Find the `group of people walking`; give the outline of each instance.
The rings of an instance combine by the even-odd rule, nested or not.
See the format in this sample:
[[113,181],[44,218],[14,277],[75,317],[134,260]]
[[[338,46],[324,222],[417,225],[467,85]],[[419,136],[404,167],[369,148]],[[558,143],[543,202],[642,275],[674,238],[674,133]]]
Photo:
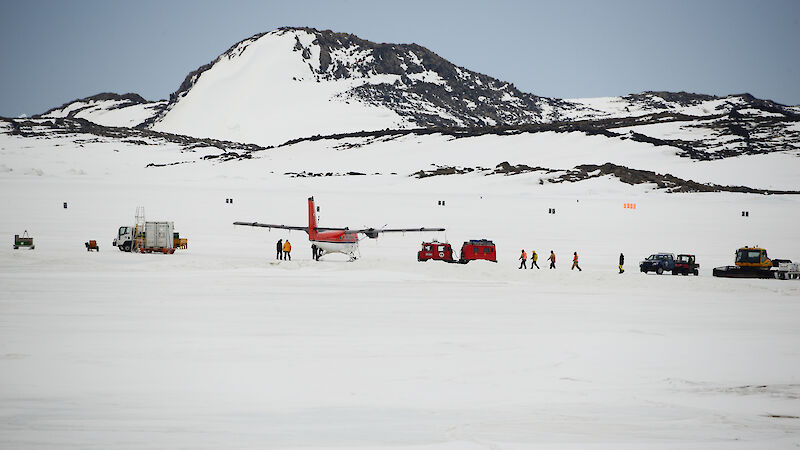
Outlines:
[[[524,248],[519,259],[521,261],[519,269],[528,269],[527,264],[528,256]],[[531,250],[531,264],[530,268],[533,269],[534,265],[538,270],[539,268],[537,263],[538,255],[535,250]],[[547,260],[550,262],[549,269],[556,269],[556,257],[552,249]],[[579,265],[579,257],[576,251],[573,254],[573,262],[571,270],[577,269],[582,272],[582,270]],[[624,266],[624,254],[620,252],[619,261],[619,274],[624,273],[623,264]]]
[[[527,258],[528,260],[527,254],[523,248],[520,258],[521,263],[519,269],[527,269]],[[538,259],[538,255],[535,250],[531,250],[531,270],[535,265],[537,269],[539,269],[538,262],[537,264]]]
[[281,260],[291,260],[291,249],[292,249],[290,241],[288,239],[284,242],[282,239],[279,239],[276,244],[276,259]]
[[[519,269],[527,269],[527,263],[528,257],[526,252],[524,249],[521,251],[521,255],[519,259],[521,262]],[[537,262],[538,260],[538,255],[535,250],[531,250],[531,270],[534,266],[538,269],[540,269]],[[550,262],[549,269],[556,269],[556,256],[553,250],[551,250],[550,255],[547,260]],[[573,264],[571,270],[577,269],[582,272],[582,270],[579,265],[579,258],[576,251],[573,255]]]
[[[289,240],[284,241],[280,238],[276,244],[276,259],[281,260],[291,260],[291,251],[292,247]],[[521,261],[519,269],[527,269],[528,256],[524,248],[519,259]],[[312,258],[317,261],[323,252],[316,244],[312,244]],[[531,263],[530,267],[532,270],[534,266],[539,269],[538,262],[538,255],[535,250],[531,250]],[[556,269],[556,256],[552,249],[547,260],[550,262],[549,269]],[[579,265],[579,257],[576,251],[573,254],[573,262],[571,270],[577,269],[582,271]],[[624,257],[623,253],[620,253],[619,260],[619,273],[623,274]]]

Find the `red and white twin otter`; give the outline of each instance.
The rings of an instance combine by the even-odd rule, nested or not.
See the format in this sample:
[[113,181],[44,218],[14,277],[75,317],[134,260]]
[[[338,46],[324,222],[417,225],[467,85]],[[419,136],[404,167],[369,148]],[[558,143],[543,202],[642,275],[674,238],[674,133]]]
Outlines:
[[369,228],[352,230],[348,228],[324,227],[319,227],[317,223],[316,209],[313,197],[308,197],[308,226],[291,226],[253,222],[234,222],[234,225],[238,225],[258,227],[304,231],[308,234],[309,241],[322,251],[323,255],[329,253],[341,253],[349,256],[352,261],[358,257],[358,251],[359,233],[369,238],[376,239],[380,233],[435,232],[445,231],[445,228],[400,228],[396,229],[380,228]]

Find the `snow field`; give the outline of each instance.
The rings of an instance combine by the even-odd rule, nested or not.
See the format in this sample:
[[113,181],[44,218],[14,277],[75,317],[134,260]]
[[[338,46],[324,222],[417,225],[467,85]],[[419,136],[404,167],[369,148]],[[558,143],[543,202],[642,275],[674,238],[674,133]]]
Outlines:
[[[671,448],[726,448],[738,438],[748,447],[789,448],[798,429],[792,420],[764,417],[794,413],[796,389],[789,375],[796,366],[796,300],[785,295],[751,298],[765,287],[752,286],[718,300],[700,299],[696,289],[667,276],[659,279],[672,285],[669,293],[644,286],[623,286],[623,277],[593,278],[592,283],[547,282],[453,281],[378,269],[319,271],[309,262],[298,267],[187,271],[19,274],[3,282],[16,301],[4,300],[4,310],[16,325],[4,328],[3,386],[11,390],[4,395],[3,441],[19,446],[43,448],[50,446],[135,448],[173,446],[246,448],[267,445],[274,448],[319,447],[387,447],[443,444],[462,441],[490,442],[499,447],[595,444],[599,446],[672,444]],[[30,283],[42,283],[42,274],[54,288],[31,289]]]
[[[554,135],[542,141],[542,157],[532,158],[523,137],[450,141],[439,136],[416,146],[412,137],[344,151],[304,144],[261,154],[256,160],[218,163],[197,159],[215,148],[182,153],[177,147],[85,142],[81,148],[68,139],[36,140],[0,136],[0,163],[12,171],[0,171],[0,235],[8,239],[0,259],[0,441],[9,448],[362,448],[411,449],[636,448],[727,449],[795,448],[798,444],[799,348],[800,284],[791,281],[718,279],[710,276],[711,267],[731,264],[736,247],[760,243],[774,257],[800,259],[797,197],[729,194],[665,194],[605,177],[574,184],[538,184],[541,174],[498,176],[467,175],[414,179],[402,176],[428,163],[493,166],[500,161],[562,167],[591,155],[592,147],[635,167],[670,157],[623,141],[617,146],[567,144],[580,136]],[[389,235],[361,242],[361,259],[350,264],[337,254],[312,262],[305,233],[231,226],[236,220],[306,225],[306,197],[316,198],[322,226],[445,226],[447,233]],[[148,220],[171,220],[190,246],[169,256],[125,254],[109,246],[119,226],[132,224],[135,206],[145,206]],[[497,243],[499,263],[474,262],[464,266],[415,260],[420,241],[436,237],[459,246],[466,239],[489,238]],[[638,260],[656,251],[694,252],[702,269],[699,277],[645,275],[638,272]],[[283,171],[361,170],[385,175],[289,179]],[[537,249],[541,270],[517,270],[519,249]],[[274,243],[280,238],[292,240],[293,262],[274,261]],[[34,236],[36,250],[11,250],[11,238],[26,229]],[[583,272],[569,270],[572,251],[579,251]],[[552,248],[558,256],[557,270],[547,270],[546,257]],[[85,252],[84,241],[98,239],[100,253]],[[616,274],[618,253],[626,254],[625,275]],[[176,166],[145,168],[148,163],[190,162]]]
[[[662,174],[668,173],[687,180],[724,185],[790,190],[797,190],[800,183],[798,152],[783,152],[764,155],[748,155],[716,161],[700,161],[676,157],[677,149],[665,146],[657,147],[629,140],[586,135],[578,132],[564,133],[545,132],[507,136],[489,135],[457,139],[443,135],[420,136],[406,136],[394,138],[329,140],[304,142],[255,154],[259,162],[247,161],[231,163],[249,171],[267,166],[267,170],[277,173],[292,172],[337,173],[357,172],[406,175],[422,170],[433,170],[435,165],[494,169],[497,164],[507,160],[510,164],[524,164],[558,170],[568,170],[578,165],[589,164],[601,165],[609,162],[634,169],[653,171]],[[464,175],[472,183],[496,183],[498,176],[485,177],[481,174]],[[537,172],[534,181],[556,177],[559,173],[550,174]],[[363,145],[347,149],[348,145]]]

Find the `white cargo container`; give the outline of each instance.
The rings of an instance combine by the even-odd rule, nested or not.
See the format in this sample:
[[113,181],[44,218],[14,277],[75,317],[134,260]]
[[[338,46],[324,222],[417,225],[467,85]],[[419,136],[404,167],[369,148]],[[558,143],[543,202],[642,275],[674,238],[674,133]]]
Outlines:
[[169,249],[173,249],[173,233],[174,227],[173,222],[146,222],[145,226],[144,247],[151,249],[161,249],[165,248]]
[[[159,253],[171,254],[175,252],[174,227],[173,222],[169,221],[156,222],[152,221],[149,222],[145,220],[143,207],[137,207],[136,212],[136,224],[133,226],[121,226],[118,231],[117,237],[113,240],[113,245],[126,252]],[[185,249],[185,238],[182,241]]]

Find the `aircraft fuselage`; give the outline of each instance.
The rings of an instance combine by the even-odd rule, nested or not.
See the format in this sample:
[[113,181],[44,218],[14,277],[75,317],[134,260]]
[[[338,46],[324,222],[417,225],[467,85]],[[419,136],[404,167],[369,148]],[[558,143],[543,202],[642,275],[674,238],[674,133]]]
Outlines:
[[308,231],[309,241],[314,244],[325,253],[341,253],[349,255],[351,258],[355,258],[358,250],[358,234],[344,230],[317,231],[316,209],[314,203],[313,197],[308,199],[309,226]]

